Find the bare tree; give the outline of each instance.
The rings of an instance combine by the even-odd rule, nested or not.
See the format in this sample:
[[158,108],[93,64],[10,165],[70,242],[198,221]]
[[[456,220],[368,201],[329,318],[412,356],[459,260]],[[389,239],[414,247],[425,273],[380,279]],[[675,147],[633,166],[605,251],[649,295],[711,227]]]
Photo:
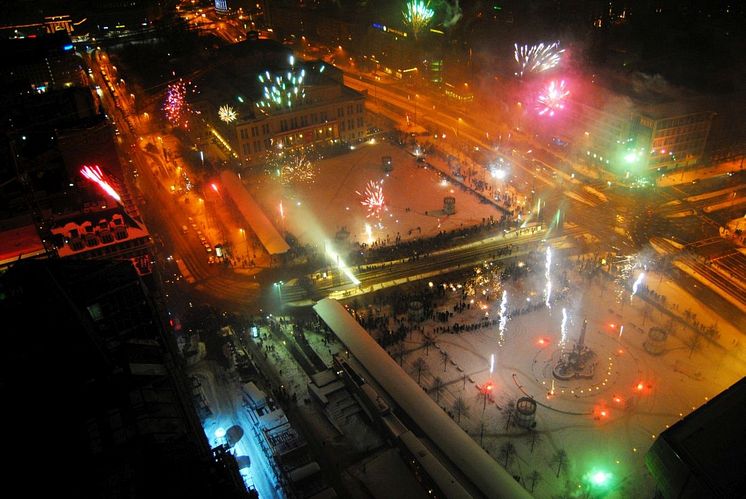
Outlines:
[[556,475],[558,479],[561,471],[566,468],[568,459],[566,451],[563,449],[558,449],[555,453],[552,459],[553,464],[557,465],[557,470]]
[[459,396],[453,403],[452,409],[456,414],[457,418],[457,422],[460,423],[460,417],[463,415],[468,417],[469,410],[467,405],[463,397]]
[[503,466],[507,469],[509,465],[512,461],[516,454],[516,449],[512,442],[508,441],[501,446],[499,452],[500,457],[503,461]]
[[431,387],[431,392],[436,394],[436,402],[439,402],[439,398],[440,394],[445,387],[443,380],[439,377],[436,376],[433,380]]
[[430,347],[434,347],[436,345],[436,341],[435,338],[428,334],[423,334],[422,343],[423,346],[426,350],[426,356],[428,356]]
[[426,362],[419,356],[413,363],[414,368],[417,373],[417,383],[420,384],[422,371],[428,371],[428,366]]
[[527,442],[530,446],[530,452],[533,453],[534,448],[536,445],[541,443],[542,439],[541,435],[534,429],[530,428],[528,433],[526,437]]
[[444,370],[445,373],[447,370],[447,364],[450,357],[447,351],[444,350],[440,352],[443,360]]
[[528,475],[527,479],[530,483],[530,493],[533,493],[536,483],[540,481],[541,479],[541,475],[538,471],[534,470],[533,472]]
[[515,414],[515,404],[516,404],[515,400],[509,400],[502,409],[501,413],[503,418],[505,422],[505,429],[506,431],[513,422]]
[[696,350],[700,350],[702,346],[702,339],[701,334],[699,330],[694,330],[696,331],[692,331],[692,334],[684,340],[685,345],[689,348],[690,352],[689,353],[689,360],[692,356]]

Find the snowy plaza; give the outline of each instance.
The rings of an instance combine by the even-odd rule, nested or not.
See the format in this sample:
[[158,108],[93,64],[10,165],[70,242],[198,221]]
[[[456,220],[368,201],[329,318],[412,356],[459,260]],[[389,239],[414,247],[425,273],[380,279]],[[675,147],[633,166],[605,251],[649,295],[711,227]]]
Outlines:
[[[574,256],[552,265],[553,279],[565,272],[567,285],[547,307],[544,300],[542,259],[526,277],[501,283],[499,293],[464,295],[466,280],[434,284],[445,287],[441,297],[434,300],[433,319],[420,322],[407,314],[393,315],[389,305],[357,304],[359,317],[379,321],[371,334],[380,341],[382,330],[406,327],[405,340],[388,345],[388,352],[416,382],[511,474],[522,477],[524,485],[537,497],[552,497],[562,490],[567,496],[650,497],[655,487],[644,464],[644,455],[659,433],[739,379],[743,371],[740,348],[733,342],[739,332],[666,278],[649,272],[646,292],[632,296],[632,281],[624,288],[600,272],[591,278]],[[583,321],[587,321],[584,344],[594,352],[595,373],[587,379],[561,381],[551,374],[562,351],[570,352],[582,333]],[[676,310],[678,303],[689,303],[703,324],[718,323],[719,339],[691,347],[692,330],[683,323],[684,312]],[[536,400],[535,427],[529,430],[515,425],[515,401],[524,396]],[[652,355],[643,346],[653,325],[671,332],[662,354]],[[500,324],[500,305],[506,308],[508,320]],[[665,296],[668,309],[651,298]],[[429,285],[421,282],[419,290],[411,289],[415,296]]]
[[[433,168],[416,162],[416,158],[402,149],[386,142],[362,143],[348,153],[315,162],[315,176],[313,183],[283,185],[265,174],[246,182],[248,188],[264,208],[268,216],[277,226],[287,230],[303,244],[314,244],[321,247],[325,241],[335,239],[340,232],[348,234],[344,239],[365,244],[394,242],[398,236],[403,240],[431,236],[440,232],[478,224],[491,216],[498,220],[503,214],[494,206],[482,203],[475,195],[450,181]],[[367,184],[371,181],[381,183],[385,204],[380,216],[370,214],[362,204]],[[455,214],[444,214],[444,200],[447,196],[455,198]],[[391,157],[392,167],[390,173],[383,170],[382,157]]]

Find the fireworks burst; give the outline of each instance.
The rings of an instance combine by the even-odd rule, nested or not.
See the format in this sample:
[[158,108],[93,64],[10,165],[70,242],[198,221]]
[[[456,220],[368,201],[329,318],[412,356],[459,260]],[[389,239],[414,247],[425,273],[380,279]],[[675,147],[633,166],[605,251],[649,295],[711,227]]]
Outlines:
[[169,85],[167,89],[165,101],[163,105],[163,109],[169,122],[174,126],[188,128],[189,122],[189,116],[191,109],[186,101],[187,89],[187,84],[182,79]]
[[485,261],[482,265],[475,267],[473,276],[464,283],[464,288],[467,295],[487,302],[491,302],[494,296],[498,296],[502,288],[502,277],[503,269],[500,264],[490,261]]
[[105,180],[102,171],[98,165],[90,166],[85,165],[81,168],[80,172],[83,177],[97,184],[101,189],[118,202],[121,203],[121,198],[114,188]]
[[[262,85],[262,98],[255,104],[258,108],[268,114],[275,111],[289,109],[305,100],[305,89],[303,82],[306,75],[305,69],[296,70],[289,70],[283,74],[271,74],[268,70],[258,76],[258,80]],[[291,65],[295,64],[292,59]]]
[[643,280],[645,276],[645,272],[643,270],[638,276],[635,282],[633,283],[632,294],[631,296],[634,296],[637,292],[639,287]]
[[552,289],[552,285],[550,272],[551,270],[552,256],[551,247],[548,246],[546,250],[546,263],[545,276],[546,280],[545,293],[545,303],[547,307],[551,309],[551,305],[550,300]]
[[560,341],[560,347],[562,348],[566,345],[567,339],[567,317],[566,308],[562,308],[561,334]]
[[219,118],[227,124],[229,124],[234,121],[238,118],[237,112],[229,105],[224,105],[219,108],[218,114]]
[[507,323],[508,318],[507,311],[507,291],[503,290],[500,306],[500,318],[498,327],[499,329],[499,344],[502,345],[504,341],[504,335]]
[[380,217],[385,209],[385,200],[382,185],[382,181],[369,181],[363,194],[356,190],[356,193],[364,198],[360,203],[367,208],[368,212],[367,217],[369,218],[372,216]]
[[564,100],[569,94],[564,80],[552,80],[541,92],[537,99],[537,106],[538,114],[542,116],[545,115],[554,116],[555,112],[564,108]]
[[285,184],[294,183],[313,183],[315,176],[315,169],[313,164],[307,156],[303,152],[297,151],[293,151],[287,152],[281,151],[272,155],[267,163],[267,172],[279,178],[281,182]]
[[559,64],[564,50],[559,48],[560,42],[555,42],[551,44],[540,43],[532,46],[514,44],[515,49],[514,54],[515,60],[520,66],[519,72],[515,74],[522,77],[526,73],[539,73],[551,69]]
[[406,10],[402,12],[404,19],[404,23],[411,28],[413,34],[416,39],[421,32],[425,30],[432,19],[434,15],[434,10],[430,8],[429,0],[410,0],[406,5]]

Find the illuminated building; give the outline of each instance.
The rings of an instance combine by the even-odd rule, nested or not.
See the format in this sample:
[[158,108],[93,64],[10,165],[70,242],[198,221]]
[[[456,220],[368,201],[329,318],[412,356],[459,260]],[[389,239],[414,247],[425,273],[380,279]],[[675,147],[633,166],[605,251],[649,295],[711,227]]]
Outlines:
[[[727,110],[739,101],[723,97],[701,95],[658,83],[656,87],[642,76],[623,78],[617,76],[608,78],[603,84],[587,85],[571,93],[563,113],[556,126],[562,128],[562,135],[572,144],[578,157],[592,165],[618,172],[642,173],[702,164],[712,159],[736,157],[746,151],[746,127],[742,126],[736,114]],[[714,126],[716,132],[713,137],[710,133]]]
[[[246,165],[256,165],[270,153],[281,147],[286,150],[302,147],[332,147],[361,140],[367,131],[364,95],[344,86],[341,71],[322,61],[303,62],[293,59],[290,51],[270,40],[252,40],[224,48],[224,62],[196,82],[203,90],[192,104],[219,134],[237,157]],[[219,118],[219,108],[228,105],[235,111],[237,118],[227,123]]]

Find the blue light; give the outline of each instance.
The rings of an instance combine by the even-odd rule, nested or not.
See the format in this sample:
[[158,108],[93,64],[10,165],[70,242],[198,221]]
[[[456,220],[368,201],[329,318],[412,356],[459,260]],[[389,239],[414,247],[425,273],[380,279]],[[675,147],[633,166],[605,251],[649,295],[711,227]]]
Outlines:
[[63,50],[68,51],[73,50],[74,46],[72,44],[68,44],[63,47]]

